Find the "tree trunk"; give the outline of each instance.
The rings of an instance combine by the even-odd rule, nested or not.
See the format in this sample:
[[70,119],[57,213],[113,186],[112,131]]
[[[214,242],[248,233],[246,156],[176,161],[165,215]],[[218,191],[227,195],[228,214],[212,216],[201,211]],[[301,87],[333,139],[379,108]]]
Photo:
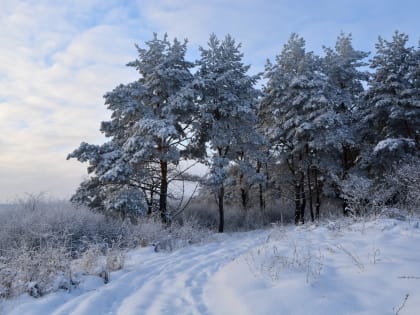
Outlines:
[[[343,167],[343,172],[341,180],[344,180],[347,176],[347,172],[350,167],[349,166],[349,161],[348,157],[349,153],[349,150],[347,145],[342,145],[342,153],[343,161],[342,159]],[[344,197],[343,199],[342,197],[342,205],[343,215],[347,216],[348,214],[346,209],[347,207],[347,202]]]
[[316,205],[315,216],[316,220],[319,220],[320,214],[320,192],[318,178],[318,171],[316,168],[315,171],[314,178],[315,182],[315,186],[316,202],[315,207]]
[[244,175],[242,172],[239,177],[239,181],[240,185],[239,184],[240,189],[241,201],[242,208],[245,212],[247,210],[248,196],[248,194],[245,188],[244,187]]
[[300,186],[301,193],[300,194],[301,203],[300,206],[300,223],[303,224],[304,224],[304,219],[306,203],[306,198],[304,188],[305,188],[304,183],[304,171],[301,171]]
[[148,210],[147,211],[148,216],[151,216],[152,212],[153,198],[153,191],[150,192],[150,197],[148,197],[148,190],[147,190],[144,188],[142,188],[142,191],[145,197],[147,205]]
[[151,216],[152,215],[153,205],[153,201],[147,201],[148,210],[147,212],[148,216]]
[[308,195],[310,211],[311,221],[314,222],[313,202],[313,196],[311,184],[311,167],[309,166],[308,165],[307,172],[308,189],[309,197]]
[[159,206],[162,222],[167,223],[168,223],[167,208],[167,201],[168,179],[168,165],[167,161],[163,161],[161,160],[160,162],[161,174],[160,193]]
[[293,182],[295,198],[295,225],[298,225],[300,220],[301,208],[301,194],[300,181],[298,177],[297,179],[297,172],[295,167],[294,158],[292,154],[288,160],[287,158],[287,164],[291,173],[293,178]]
[[242,207],[245,212],[247,211],[248,197],[248,195],[245,189],[243,188],[241,188],[241,199]]
[[[265,202],[263,192],[263,184],[261,183],[260,182],[258,186],[259,190],[259,203],[260,211],[263,212],[265,208]],[[256,171],[258,174],[262,171],[261,170],[262,165],[260,161],[257,162],[257,167]]]
[[299,181],[295,178],[295,186],[294,184],[295,192],[295,224],[298,225],[300,220],[300,212],[301,206],[300,191],[301,193],[300,185]]
[[222,185],[218,190],[218,199],[219,217],[219,225],[218,232],[221,233],[224,231],[224,186]]
[[263,212],[264,212],[265,208],[265,203],[263,193],[263,186],[260,182],[259,187],[259,203],[260,211]]

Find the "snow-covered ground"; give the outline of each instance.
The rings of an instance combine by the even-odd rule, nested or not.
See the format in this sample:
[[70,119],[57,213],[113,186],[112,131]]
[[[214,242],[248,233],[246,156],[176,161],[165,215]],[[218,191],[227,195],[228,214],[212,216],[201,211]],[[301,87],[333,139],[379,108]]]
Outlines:
[[111,281],[105,285],[98,278],[86,276],[79,287],[70,292],[59,292],[37,299],[25,296],[1,303],[0,313],[13,315],[70,314],[74,315],[113,314],[125,315],[136,314],[353,314],[420,314],[420,219],[401,221],[390,219],[378,219],[373,221],[352,223],[348,221],[295,227],[274,227],[268,230],[218,235],[209,243],[184,248],[171,253],[155,253],[152,248],[144,248],[130,252],[124,269],[111,274]]

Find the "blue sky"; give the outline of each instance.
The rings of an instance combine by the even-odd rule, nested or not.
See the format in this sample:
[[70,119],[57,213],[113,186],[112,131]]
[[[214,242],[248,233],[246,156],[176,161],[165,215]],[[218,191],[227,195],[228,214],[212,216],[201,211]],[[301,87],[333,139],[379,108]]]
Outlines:
[[168,33],[169,37],[189,38],[189,59],[197,58],[198,45],[205,45],[210,33],[214,32],[221,37],[228,33],[242,43],[246,62],[252,64],[251,72],[262,72],[266,59],[277,55],[292,31],[306,38],[307,49],[322,53],[322,45],[333,46],[340,31],[353,33],[354,46],[359,49],[373,52],[378,34],[389,40],[396,29],[408,34],[412,45],[417,45],[420,35],[420,2],[416,0],[277,0],[234,0],[230,1],[214,0],[156,0],[120,1],[90,0],[55,1],[38,0],[34,1],[1,0],[0,19],[0,203],[11,201],[25,193],[47,192],[53,196],[63,198],[69,197],[86,174],[86,166],[74,161],[66,161],[65,156],[83,141],[100,144],[104,139],[99,131],[100,121],[108,119],[109,115],[103,103],[102,95],[120,83],[132,82],[137,77],[134,70],[123,65],[136,58],[135,42],[141,45],[152,37],[153,32]]

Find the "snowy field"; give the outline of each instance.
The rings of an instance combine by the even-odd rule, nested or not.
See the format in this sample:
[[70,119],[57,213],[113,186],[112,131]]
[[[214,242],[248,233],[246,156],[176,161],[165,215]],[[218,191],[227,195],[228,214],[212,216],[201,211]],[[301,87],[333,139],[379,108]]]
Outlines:
[[70,292],[57,292],[38,299],[27,296],[22,296],[0,304],[0,314],[19,315],[71,314],[76,315],[111,314],[127,315],[134,314],[282,314],[379,314],[420,315],[420,219],[401,221],[390,219],[378,219],[373,221],[355,223],[350,221],[332,222],[319,225],[276,227],[262,231],[217,235],[208,243],[180,249],[171,253],[155,253],[152,247],[135,250],[128,254],[125,268],[111,274],[110,282],[104,285],[100,278],[85,276],[81,284]]

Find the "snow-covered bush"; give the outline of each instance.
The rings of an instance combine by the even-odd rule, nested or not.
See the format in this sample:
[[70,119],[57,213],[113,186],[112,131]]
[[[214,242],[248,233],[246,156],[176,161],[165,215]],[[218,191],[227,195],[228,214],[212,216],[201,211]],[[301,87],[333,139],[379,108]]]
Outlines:
[[163,235],[161,234],[157,241],[155,243],[155,252],[164,251],[172,251],[179,248],[194,244],[197,244],[210,239],[212,232],[208,227],[203,227],[196,219],[189,217],[191,218],[183,218],[182,222],[173,222],[169,228],[165,231]]
[[85,208],[76,208],[66,201],[49,200],[41,195],[32,195],[19,201],[14,206],[0,212],[0,298],[6,298],[26,292],[35,297],[60,289],[70,289],[73,284],[71,265],[72,260],[81,256],[86,250],[88,256],[93,244],[105,250],[106,268],[110,271],[121,268],[123,264],[122,252],[118,253],[119,249],[138,246],[141,238],[145,239],[149,237],[156,238],[162,231],[162,226],[154,224],[153,228],[147,226],[152,224],[136,225],[107,218],[100,214],[95,213]]
[[349,175],[347,179],[342,182],[342,197],[347,203],[346,212],[353,215],[363,215],[367,214],[371,206],[372,188],[373,182],[366,177],[353,175]]
[[420,213],[420,159],[415,159],[410,162],[404,164],[397,167],[387,175],[385,177],[385,183],[389,190],[391,190],[393,199],[396,205],[412,213],[416,212]]
[[122,269],[124,267],[125,259],[125,250],[120,243],[115,243],[108,247],[107,247],[102,244],[91,244],[87,250],[82,254],[81,258],[77,260],[76,265],[84,273],[91,275],[102,277],[105,284],[110,281],[110,272]]
[[38,297],[50,292],[60,289],[64,289],[69,290],[73,284],[72,274],[70,266],[71,257],[69,251],[64,247],[57,246],[52,239],[50,243],[38,248],[29,246],[23,244],[21,247],[12,249],[6,252],[2,250],[2,263],[0,266],[0,297],[5,298],[17,295],[25,292],[34,297]]
[[347,179],[342,182],[342,197],[347,201],[347,211],[353,215],[382,214],[396,218],[404,216],[408,213],[420,212],[420,159],[413,159],[408,162],[394,165],[382,178],[375,181],[363,176],[350,175]]
[[102,277],[106,283],[110,278],[110,272],[123,268],[125,261],[125,254],[128,249],[155,244],[171,243],[167,250],[171,250],[197,242],[209,237],[210,230],[200,226],[195,219],[186,219],[179,223],[175,222],[167,228],[158,218],[141,218],[133,225],[129,220],[123,221],[107,217],[82,207],[77,208],[67,201],[48,200],[45,196],[35,195],[18,201],[14,206],[0,212],[0,298],[7,298],[27,292],[35,298],[59,289],[69,290],[78,281],[77,274],[83,273]]

